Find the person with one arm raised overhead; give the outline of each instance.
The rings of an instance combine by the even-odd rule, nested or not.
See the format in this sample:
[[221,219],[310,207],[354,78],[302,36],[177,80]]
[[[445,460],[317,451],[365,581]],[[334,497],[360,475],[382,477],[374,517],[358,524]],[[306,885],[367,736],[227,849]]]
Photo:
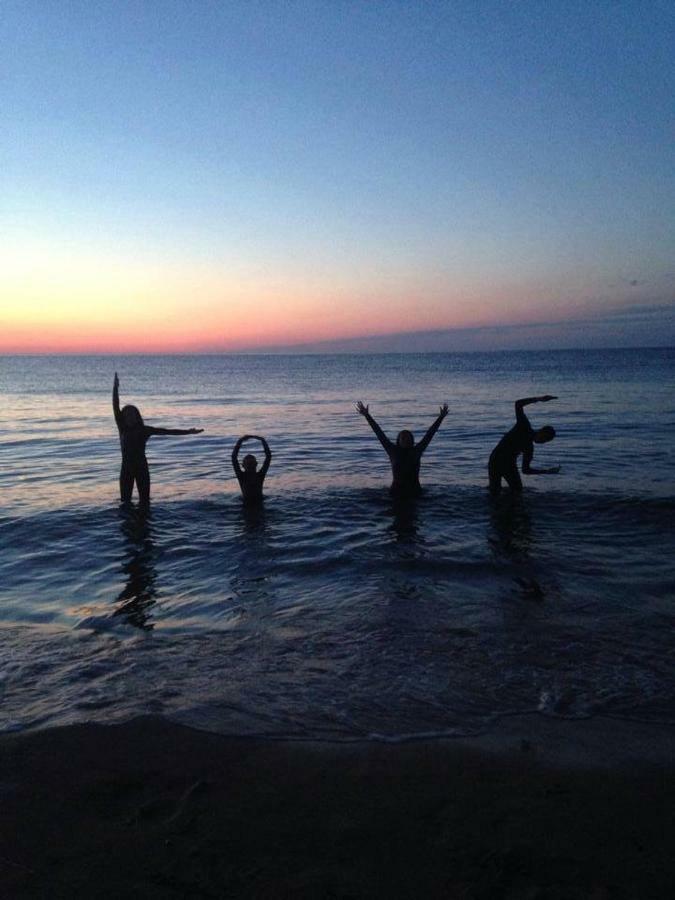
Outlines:
[[421,491],[419,476],[421,457],[448,413],[448,405],[444,404],[441,408],[438,416],[417,446],[413,434],[407,430],[400,431],[395,443],[388,438],[370,414],[368,406],[359,401],[356,405],[356,409],[367,421],[382,445],[390,460],[393,478],[390,490],[391,494],[408,496],[416,494]]
[[149,426],[145,424],[138,408],[133,405],[126,405],[120,410],[119,397],[119,377],[115,372],[112,399],[114,416],[119,432],[122,460],[120,475],[120,493],[122,502],[128,503],[131,499],[135,482],[140,502],[143,506],[148,506],[150,499],[150,476],[145,450],[148,439],[154,435],[189,435],[201,433],[204,429],[174,429]]
[[520,399],[515,402],[516,425],[505,434],[491,453],[488,466],[490,491],[493,496],[500,494],[502,477],[513,491],[520,492],[523,486],[517,466],[517,458],[522,452],[522,473],[527,474],[557,474],[560,470],[559,466],[547,468],[534,468],[531,464],[534,452],[534,443],[540,444],[549,442],[555,437],[556,431],[549,425],[534,430],[523,410],[524,406],[539,402],[547,402],[558,398],[549,394],[543,396]]
[[[272,454],[266,439],[256,435],[243,435],[236,443],[232,452],[232,464],[242,492],[243,501],[247,505],[257,505],[263,502],[263,483],[271,462]],[[265,455],[265,459],[260,470],[257,469],[258,461],[252,453],[245,454],[240,467],[238,455],[243,443],[250,440],[258,440],[262,445]]]

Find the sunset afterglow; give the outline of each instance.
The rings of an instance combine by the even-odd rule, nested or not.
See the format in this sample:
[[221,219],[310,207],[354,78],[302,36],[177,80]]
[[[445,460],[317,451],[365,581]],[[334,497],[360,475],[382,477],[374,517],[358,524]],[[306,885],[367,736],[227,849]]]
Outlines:
[[602,341],[627,343],[612,323],[628,309],[645,309],[637,342],[669,343],[675,338],[673,172],[667,121],[675,78],[665,7],[576,6],[573,22],[567,9],[465,4],[247,4],[235,5],[9,3],[2,22],[3,45],[15,48],[4,62],[2,199],[3,245],[0,251],[0,352],[177,351],[251,350],[413,332],[551,325],[549,344],[556,346],[556,323],[604,320]]

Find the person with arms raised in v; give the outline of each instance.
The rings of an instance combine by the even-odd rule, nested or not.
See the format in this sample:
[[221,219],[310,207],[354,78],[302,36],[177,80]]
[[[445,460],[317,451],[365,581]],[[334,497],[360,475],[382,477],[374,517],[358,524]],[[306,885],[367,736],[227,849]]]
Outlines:
[[408,430],[399,431],[395,444],[386,436],[378,424],[370,414],[368,406],[359,401],[356,405],[356,409],[367,421],[382,445],[389,458],[392,470],[392,483],[389,490],[395,496],[412,496],[421,492],[419,477],[421,458],[448,412],[448,404],[441,406],[439,414],[420,442],[416,445],[413,434]]

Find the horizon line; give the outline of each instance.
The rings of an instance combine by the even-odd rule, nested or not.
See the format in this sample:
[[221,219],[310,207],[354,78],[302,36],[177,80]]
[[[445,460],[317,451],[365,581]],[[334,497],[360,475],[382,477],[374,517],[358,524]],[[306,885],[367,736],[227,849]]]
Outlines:
[[479,355],[515,353],[550,353],[655,350],[675,350],[675,343],[665,344],[582,346],[523,348],[506,348],[459,350],[305,350],[294,352],[290,344],[288,348],[251,350],[186,350],[120,351],[110,350],[56,351],[52,350],[36,351],[0,351],[0,358],[35,357],[100,357],[207,356],[360,356]]
[[[441,327],[379,332],[326,338],[283,341],[264,340],[258,345],[243,341],[229,347],[227,340],[220,342],[187,341],[183,348],[170,341],[168,347],[137,348],[132,341],[129,348],[102,347],[84,340],[82,346],[77,346],[77,339],[63,348],[46,343],[41,347],[28,347],[20,341],[15,342],[16,349],[0,349],[0,356],[25,356],[244,355],[350,355],[501,352],[537,350],[543,352],[569,349],[631,349],[675,346],[675,298],[646,305],[618,305],[601,313],[510,323],[503,322],[455,327]],[[665,333],[655,333],[654,328],[659,325],[666,326]]]

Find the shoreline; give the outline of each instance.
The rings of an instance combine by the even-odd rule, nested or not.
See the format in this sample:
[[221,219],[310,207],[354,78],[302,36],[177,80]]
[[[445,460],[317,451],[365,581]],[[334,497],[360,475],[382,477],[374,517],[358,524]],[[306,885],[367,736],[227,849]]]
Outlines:
[[3,812],[0,828],[0,881],[4,895],[15,897],[368,897],[641,898],[670,896],[675,877],[675,729],[613,720],[572,721],[519,715],[502,721],[497,732],[469,738],[341,743],[226,737],[148,716],[117,725],[76,725],[0,736],[0,790]]
[[369,747],[404,747],[410,745],[438,745],[446,748],[486,754],[504,758],[526,752],[539,764],[554,768],[585,769],[611,768],[616,770],[635,765],[642,767],[675,764],[675,724],[643,721],[600,715],[583,718],[557,717],[534,712],[507,714],[495,719],[491,726],[475,733],[458,735],[430,732],[393,736],[376,734],[366,737],[348,737],[344,738],[225,734],[201,726],[193,721],[182,721],[180,717],[172,718],[141,716],[129,721],[158,720],[202,734],[215,736],[230,741],[257,742],[319,749],[323,747],[365,749]]

